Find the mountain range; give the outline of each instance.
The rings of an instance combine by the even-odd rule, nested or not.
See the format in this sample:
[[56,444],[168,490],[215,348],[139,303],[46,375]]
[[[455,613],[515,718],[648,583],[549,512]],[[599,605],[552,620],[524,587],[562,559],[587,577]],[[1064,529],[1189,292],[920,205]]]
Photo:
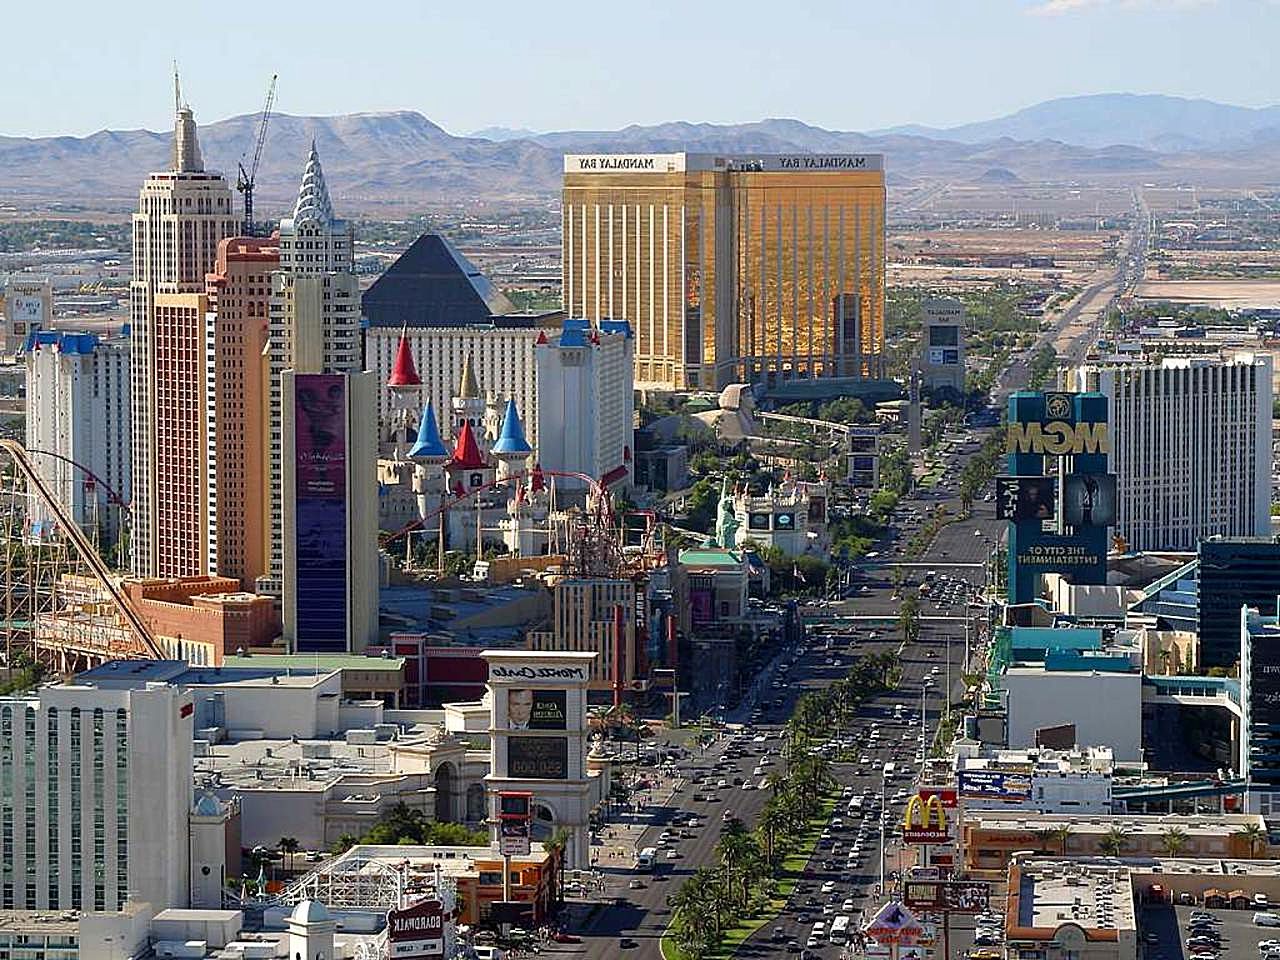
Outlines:
[[[677,122],[612,130],[537,133],[492,127],[485,136],[454,136],[417,112],[364,113],[325,117],[272,115],[256,192],[264,213],[276,212],[293,197],[310,140],[316,141],[335,200],[349,212],[384,203],[419,205],[470,199],[545,199],[558,191],[565,152],[884,152],[890,187],[940,179],[989,185],[1027,181],[1077,181],[1273,183],[1280,165],[1280,107],[1255,109],[1171,97],[1113,94],[1048,101],[996,120],[943,129],[912,126],[865,133],[828,130],[789,118],[732,125]],[[0,197],[54,199],[130,209],[146,172],[168,167],[170,132],[101,131],[86,137],[21,138],[0,136]],[[200,127],[199,136],[207,168],[232,174],[255,133],[257,115],[242,115]]]

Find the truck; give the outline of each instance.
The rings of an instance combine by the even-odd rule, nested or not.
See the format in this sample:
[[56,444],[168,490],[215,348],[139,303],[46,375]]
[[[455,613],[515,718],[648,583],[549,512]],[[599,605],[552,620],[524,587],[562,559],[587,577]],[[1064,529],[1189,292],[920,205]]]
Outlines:
[[843,945],[848,942],[848,938],[851,919],[848,915],[842,915],[834,917],[828,936],[831,943],[837,945]]
[[657,858],[657,851],[655,847],[647,847],[642,849],[636,857],[635,870],[638,873],[643,873],[652,872],[655,866]]

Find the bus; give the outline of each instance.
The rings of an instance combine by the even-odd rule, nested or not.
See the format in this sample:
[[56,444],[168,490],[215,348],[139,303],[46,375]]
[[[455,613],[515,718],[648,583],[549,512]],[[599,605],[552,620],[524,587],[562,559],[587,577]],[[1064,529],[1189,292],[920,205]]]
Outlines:
[[829,933],[829,941],[835,945],[843,945],[847,943],[848,939],[850,924],[850,917],[846,915],[839,915],[833,919]]
[[637,856],[635,866],[635,872],[652,872],[655,866],[657,858],[657,850],[653,847],[646,847],[641,850]]

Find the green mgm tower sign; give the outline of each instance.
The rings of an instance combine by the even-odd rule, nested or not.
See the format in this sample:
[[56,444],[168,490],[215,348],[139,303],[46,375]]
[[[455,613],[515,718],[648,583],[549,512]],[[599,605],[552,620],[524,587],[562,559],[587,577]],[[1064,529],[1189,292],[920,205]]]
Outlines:
[[1010,396],[1008,406],[1007,475],[997,478],[997,517],[1009,520],[1008,596],[1011,604],[1032,603],[1037,595],[1041,574],[1062,573],[1076,584],[1105,584],[1109,527],[1115,524],[1116,479],[1107,472],[1109,447],[1107,398],[1101,393],[1017,392]]

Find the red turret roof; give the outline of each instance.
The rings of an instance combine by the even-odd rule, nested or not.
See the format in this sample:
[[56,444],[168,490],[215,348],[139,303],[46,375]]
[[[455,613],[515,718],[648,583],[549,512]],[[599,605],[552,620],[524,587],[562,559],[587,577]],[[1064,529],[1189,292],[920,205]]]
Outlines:
[[450,469],[465,470],[485,469],[487,466],[469,422],[464,420],[457,436],[455,447],[450,461],[448,465]]
[[421,380],[416,370],[406,334],[402,333],[398,346],[391,373],[387,383],[387,387],[400,387],[421,386]]

